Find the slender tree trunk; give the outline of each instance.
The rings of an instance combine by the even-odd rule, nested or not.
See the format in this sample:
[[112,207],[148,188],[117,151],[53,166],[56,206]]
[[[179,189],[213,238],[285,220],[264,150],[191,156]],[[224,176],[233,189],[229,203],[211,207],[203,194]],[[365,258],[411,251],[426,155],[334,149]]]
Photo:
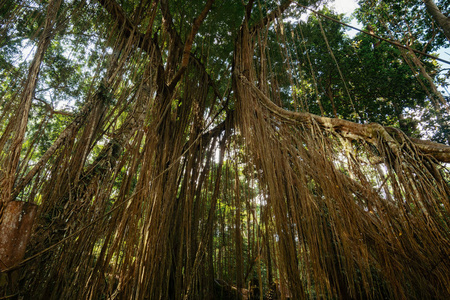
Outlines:
[[273,277],[272,264],[270,244],[270,240],[267,236],[265,244],[267,253],[267,272],[268,272],[267,276],[268,282],[268,286],[271,286],[273,282]]
[[235,168],[235,205],[236,209],[235,218],[235,234],[236,256],[236,279],[237,289],[238,293],[241,293],[244,284],[243,281],[243,261],[241,227],[241,208],[239,188],[239,179],[237,165],[236,163]]
[[[11,200],[11,194],[16,178],[15,174],[20,159],[20,155],[25,134],[28,122],[28,117],[34,95],[42,60],[54,34],[54,27],[57,13],[61,4],[62,0],[51,0],[48,5],[44,29],[40,38],[35,55],[28,72],[28,76],[24,85],[24,89],[20,97],[20,102],[16,117],[10,122],[14,122],[12,127],[12,138],[8,157],[3,161],[5,172],[0,183],[0,212],[1,210],[1,203],[5,204]],[[7,131],[1,139],[7,138],[8,134]]]

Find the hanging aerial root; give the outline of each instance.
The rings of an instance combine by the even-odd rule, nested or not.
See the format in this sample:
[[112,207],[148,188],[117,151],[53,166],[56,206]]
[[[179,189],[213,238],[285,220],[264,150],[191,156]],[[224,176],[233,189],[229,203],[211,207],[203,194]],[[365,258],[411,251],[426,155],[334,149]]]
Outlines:
[[[377,137],[381,137],[384,141],[388,143],[392,150],[397,155],[401,156],[401,146],[405,140],[401,141],[396,140],[388,133],[396,130],[392,128],[384,127],[377,123],[365,124],[360,124],[341,119],[322,117],[310,113],[296,112],[285,110],[272,102],[266,95],[247,79],[244,75],[240,74],[239,77],[243,83],[250,87],[261,104],[274,114],[285,120],[295,123],[300,123],[304,126],[311,127],[313,122],[317,123],[324,130],[337,132],[344,137],[356,140],[363,140],[370,143],[376,143]],[[450,162],[450,147],[445,145],[429,141],[426,141],[414,138],[408,138],[409,142],[415,147],[424,155],[430,156],[436,160],[445,163]]]
[[267,195],[267,202],[273,212],[275,228],[279,238],[277,258],[280,272],[295,299],[307,299],[306,290],[314,290],[317,295],[333,295],[339,299],[388,297],[398,299],[411,297],[424,298],[448,295],[448,279],[444,274],[450,270],[444,258],[450,254],[444,246],[449,243],[448,229],[449,189],[437,161],[447,162],[449,158],[449,147],[442,145],[410,139],[399,130],[377,124],[362,125],[339,119],[321,117],[311,114],[286,111],[275,104],[246,77],[237,72],[234,74],[237,93],[237,126],[245,138],[245,142],[259,175],[259,183]]

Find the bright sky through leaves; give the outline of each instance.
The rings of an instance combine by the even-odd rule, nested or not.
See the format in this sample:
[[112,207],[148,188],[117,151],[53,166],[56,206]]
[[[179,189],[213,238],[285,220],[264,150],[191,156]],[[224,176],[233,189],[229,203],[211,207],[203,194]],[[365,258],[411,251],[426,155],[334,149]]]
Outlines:
[[338,13],[351,14],[358,6],[355,0],[337,0],[332,4]]
[[[355,9],[359,7],[356,0],[335,0],[330,6],[334,8],[336,12],[345,14],[349,17]],[[450,61],[450,50],[441,48],[437,52],[440,58]],[[354,18],[350,23],[350,25],[360,28],[362,27]],[[353,36],[358,32],[349,28],[347,33],[349,36]],[[443,94],[449,96],[449,91],[444,89],[440,89]],[[441,64],[445,68],[449,67],[448,65],[444,65],[440,62],[437,63]]]

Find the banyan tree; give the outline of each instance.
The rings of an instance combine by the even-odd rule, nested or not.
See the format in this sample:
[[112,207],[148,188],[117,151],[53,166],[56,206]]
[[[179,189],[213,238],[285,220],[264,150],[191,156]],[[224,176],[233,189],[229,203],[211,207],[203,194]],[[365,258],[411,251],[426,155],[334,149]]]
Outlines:
[[[449,112],[448,99],[440,94],[436,74],[430,71],[436,58],[415,44],[419,39],[408,44],[394,34],[379,38],[372,27],[363,32],[353,51],[369,44],[366,54],[380,53],[378,64],[388,62],[407,75],[395,76],[390,87],[403,78],[412,87],[401,96],[369,85],[377,80],[391,82],[387,73],[372,74],[367,67],[358,68],[342,64],[344,58],[356,65],[365,63],[362,55],[340,54],[331,26],[342,26],[320,9],[318,1],[124,0],[1,0],[0,15],[0,299],[265,299],[269,296],[280,299],[450,299],[450,194],[449,177],[450,147],[443,144],[417,137],[406,129],[404,115],[422,110],[444,125]],[[434,26],[434,36],[447,43],[439,22],[422,10],[422,18]],[[432,1],[425,1],[440,18],[445,17]],[[306,14],[316,27],[304,26]]]

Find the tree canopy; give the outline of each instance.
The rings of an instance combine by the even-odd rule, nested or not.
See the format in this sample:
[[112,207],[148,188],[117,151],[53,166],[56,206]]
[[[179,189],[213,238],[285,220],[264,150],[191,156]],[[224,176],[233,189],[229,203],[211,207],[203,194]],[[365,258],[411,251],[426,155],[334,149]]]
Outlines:
[[266,299],[270,295],[279,299],[446,299],[450,297],[450,193],[448,164],[450,159],[449,97],[439,92],[447,87],[448,69],[437,63],[436,49],[448,47],[448,1],[398,2],[361,0],[355,16],[365,28],[352,37],[343,25],[347,20],[319,0],[248,1],[114,0],[1,0],[0,11],[0,297],[26,299]]

